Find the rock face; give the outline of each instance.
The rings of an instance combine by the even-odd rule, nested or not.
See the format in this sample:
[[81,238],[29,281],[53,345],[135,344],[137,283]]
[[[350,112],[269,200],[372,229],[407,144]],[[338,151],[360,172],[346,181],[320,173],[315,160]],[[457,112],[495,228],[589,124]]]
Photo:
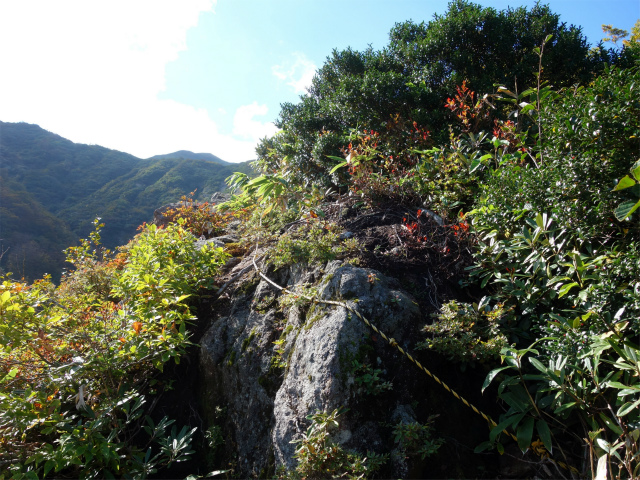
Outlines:
[[[242,476],[263,475],[275,466],[295,467],[295,445],[290,442],[299,438],[310,424],[306,417],[318,411],[328,412],[339,407],[352,408],[352,412],[343,416],[336,438],[346,447],[355,447],[364,443],[373,451],[383,435],[373,422],[355,422],[365,417],[358,410],[363,385],[356,381],[357,370],[374,354],[371,332],[366,325],[344,308],[339,306],[316,304],[293,305],[282,310],[277,300],[279,291],[260,278],[255,276],[252,286],[236,293],[229,314],[215,321],[201,341],[201,364],[204,405],[223,407],[226,411],[223,422],[225,431],[232,435],[225,444],[226,453],[237,458],[235,474]],[[384,331],[402,344],[408,327],[416,322],[419,312],[411,297],[396,287],[395,282],[374,271],[334,261],[322,269],[307,270],[293,268],[276,276],[281,285],[314,285],[320,298],[345,301],[377,324]],[[214,413],[209,413],[208,422],[220,422]]]
[[[235,283],[235,291],[227,290],[226,308],[212,323],[200,341],[200,396],[206,426],[220,438],[211,467],[231,470],[234,477],[272,477],[278,468],[293,469],[298,464],[295,455],[296,443],[310,427],[309,416],[319,411],[328,413],[338,408],[343,409],[338,428],[331,437],[345,449],[370,457],[372,453],[389,456],[380,474],[384,477],[425,478],[468,478],[480,469],[488,475],[497,475],[498,460],[492,455],[473,455],[474,448],[488,437],[487,425],[482,419],[440,387],[344,307],[306,301],[282,293],[251,270],[245,270],[251,263],[248,256],[227,274],[229,278],[244,270],[244,276]],[[323,267],[305,268],[298,266],[266,272],[269,278],[292,291],[304,288],[321,299],[345,302],[364,316],[407,351],[422,337],[418,329],[426,322],[412,296],[400,287],[401,283],[378,272],[333,260]],[[418,351],[421,361],[456,390],[484,410],[492,407],[478,403],[480,386],[486,372],[478,372],[477,386],[469,381],[470,375],[458,376],[458,367],[433,354]],[[393,431],[400,424],[428,424],[435,416],[433,437],[448,439],[435,456],[423,458],[416,452],[420,444],[410,453]]]
[[[331,411],[339,407],[348,408],[357,388],[354,377],[354,362],[362,356],[361,347],[366,344],[370,333],[367,326],[343,307],[335,306],[316,306],[301,323],[300,315],[290,315],[288,325],[294,326],[295,334],[289,336],[288,345],[291,351],[284,379],[276,394],[273,411],[275,423],[271,437],[277,463],[293,469],[294,440],[300,437],[304,430],[301,425],[307,415],[320,411]],[[335,262],[330,264],[319,285],[320,299],[346,299],[362,313],[370,318],[377,317],[382,328],[401,342],[404,326],[411,324],[418,312],[410,298],[403,293],[390,288],[385,279],[380,279],[373,284],[368,281],[368,275],[374,272]],[[347,445],[353,434],[346,428],[339,433],[340,440]],[[393,308],[387,303],[392,299],[396,300],[397,308]],[[352,303],[357,298],[358,304]]]

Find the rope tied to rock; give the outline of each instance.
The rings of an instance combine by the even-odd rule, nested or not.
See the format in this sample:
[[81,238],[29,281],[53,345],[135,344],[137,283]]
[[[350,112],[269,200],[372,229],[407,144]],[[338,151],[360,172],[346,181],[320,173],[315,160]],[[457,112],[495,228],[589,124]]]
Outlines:
[[[394,338],[389,338],[358,311],[346,303],[332,300],[319,299],[315,296],[312,297],[304,294],[297,294],[300,297],[317,304],[335,305],[344,308],[357,317],[370,328],[384,339],[391,347],[395,348],[404,356],[453,396],[488,422],[491,429],[495,428],[497,424],[491,417],[480,410],[451,388],[400,346]],[[580,474],[576,468],[561,461],[557,461],[551,458],[548,452],[542,446],[542,452],[539,445],[531,450],[542,458],[540,459],[545,459],[558,466],[575,474]],[[256,263],[254,254],[252,260],[254,268],[261,278],[262,278],[275,288],[284,293],[291,294],[295,294],[285,287],[280,286],[264,274],[260,269]],[[517,442],[517,436],[505,429],[501,431]]]

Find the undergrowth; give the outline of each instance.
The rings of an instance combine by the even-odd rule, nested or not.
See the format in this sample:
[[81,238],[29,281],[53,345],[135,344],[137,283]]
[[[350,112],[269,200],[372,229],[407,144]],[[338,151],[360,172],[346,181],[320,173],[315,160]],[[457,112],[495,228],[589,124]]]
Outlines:
[[210,247],[196,248],[193,235],[183,228],[184,219],[163,229],[148,224],[116,257],[100,247],[100,225],[96,219],[96,229],[89,239],[67,250],[67,259],[76,269],[65,274],[58,288],[46,278],[29,285],[3,278],[0,297],[0,411],[0,478],[41,478],[51,474],[81,478],[108,477],[146,477],[193,454],[191,443],[195,429],[177,426],[167,416],[155,424],[148,412],[149,399],[161,387],[155,378],[167,362],[178,362],[190,344],[188,325],[195,320],[188,299],[209,286],[226,257],[222,250]]

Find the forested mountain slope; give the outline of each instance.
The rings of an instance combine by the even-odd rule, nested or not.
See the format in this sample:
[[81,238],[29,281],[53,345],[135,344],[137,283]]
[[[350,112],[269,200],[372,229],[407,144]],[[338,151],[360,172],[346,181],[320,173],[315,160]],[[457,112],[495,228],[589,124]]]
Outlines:
[[0,127],[0,156],[1,196],[0,236],[5,253],[0,264],[3,269],[34,280],[46,272],[58,277],[63,265],[62,249],[91,232],[93,218],[100,217],[106,225],[102,237],[105,247],[112,248],[125,243],[133,236],[138,225],[151,219],[154,209],[164,204],[178,201],[181,196],[196,190],[196,199],[206,202],[214,192],[225,188],[224,179],[235,171],[250,172],[248,164],[229,164],[210,154],[195,154],[185,151],[144,159],[96,145],[77,144],[32,124],[1,122]]

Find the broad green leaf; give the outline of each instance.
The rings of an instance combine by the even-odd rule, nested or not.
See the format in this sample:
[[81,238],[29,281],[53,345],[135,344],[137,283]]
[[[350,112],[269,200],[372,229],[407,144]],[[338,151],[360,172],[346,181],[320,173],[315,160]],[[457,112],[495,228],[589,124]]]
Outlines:
[[615,187],[612,191],[619,191],[624,189],[629,188],[635,185],[636,183],[637,182],[628,175],[626,175],[622,178],[621,178]]
[[481,392],[485,392],[484,391],[489,385],[496,376],[499,373],[504,370],[509,369],[514,367],[510,366],[503,366],[505,367],[500,367],[490,371],[485,379],[481,389]]
[[640,391],[640,386],[636,385],[629,385],[629,386],[616,381],[611,381],[607,383],[608,386],[612,388],[623,389],[631,389],[635,390]]
[[524,394],[519,390],[514,387],[510,392],[506,392],[501,395],[501,398],[512,408],[516,411],[523,412],[527,412],[530,408],[530,401],[529,397]]
[[619,417],[623,417],[627,415],[629,413],[637,408],[640,403],[640,399],[632,403],[631,402],[627,402],[620,407],[616,415]]
[[617,423],[612,420],[603,413],[601,412],[600,411],[599,415],[602,420],[609,429],[618,435],[622,435],[623,434],[623,430],[617,425]]
[[634,200],[629,200],[622,203],[614,210],[614,214],[619,221],[621,221],[625,219],[635,212],[640,206],[640,201],[634,203]]
[[543,229],[539,227],[534,230],[532,242],[533,243],[535,244],[538,240],[543,231]]
[[631,169],[632,174],[635,178],[636,180],[640,181],[640,159],[634,163],[634,164]]
[[559,282],[562,281],[570,280],[572,278],[565,276],[561,276],[563,277],[557,276],[555,277],[554,277],[547,282],[547,286],[549,286]]
[[275,184],[271,183],[267,183],[260,186],[256,193],[259,196],[263,199],[267,197],[275,187]]
[[258,177],[257,177],[249,182],[247,185],[248,186],[255,186],[263,184],[267,182],[269,180],[263,175]]
[[348,164],[348,162],[344,161],[342,161],[342,162],[335,166],[330,170],[330,174],[333,174],[334,172]]
[[542,214],[538,213],[535,219],[535,222],[538,227],[542,229],[543,227],[544,229],[544,222]]
[[507,427],[517,425],[524,416],[526,414],[522,413],[517,415],[510,416],[506,419],[501,422],[491,430],[490,435],[490,441],[493,442],[495,441],[499,434],[506,430]]
[[567,294],[570,290],[570,289],[574,287],[579,286],[579,284],[575,282],[574,282],[561,286],[558,292],[558,298],[560,298]]
[[[532,110],[535,111],[535,106],[526,102],[523,102],[519,105],[522,107],[521,112],[522,114],[527,113]],[[524,107],[523,105],[524,103]]]
[[557,414],[561,413],[573,407],[578,403],[576,402],[569,402],[565,404],[564,404],[559,407],[555,409],[554,408],[554,413]]
[[640,388],[626,388],[628,389],[623,389],[619,390],[618,395],[619,397],[623,397],[629,395],[633,395],[637,394],[640,389]]
[[474,450],[474,453],[480,453],[493,447],[493,445],[491,442],[487,441],[480,443]]
[[263,216],[268,214],[274,207],[277,204],[273,203],[270,203],[264,210],[262,214]]
[[191,294],[185,294],[187,295],[182,295],[175,299],[175,303],[177,304],[181,302],[185,299],[191,296]]
[[625,352],[625,351],[622,350],[618,344],[618,340],[609,337],[605,339],[607,342],[624,360],[628,360],[628,358]]
[[529,360],[532,365],[538,370],[543,373],[547,374],[549,373],[549,369],[542,364],[539,360],[533,357],[530,357]]
[[45,462],[44,469],[44,476],[46,477],[47,474],[56,466],[56,462],[53,460],[48,460]]
[[516,437],[517,435],[518,444],[522,452],[526,452],[531,444],[533,434],[534,424],[534,417],[527,417],[518,427]]
[[599,447],[607,453],[611,453],[611,446],[609,442],[605,439],[599,437],[595,439],[598,446]]
[[578,297],[582,302],[586,302],[587,301],[588,293],[588,289],[583,289],[578,293]]
[[551,433],[549,427],[547,423],[544,419],[538,419],[536,422],[537,431],[546,449],[550,453],[552,453],[552,446],[553,448],[551,437]]
[[637,363],[638,360],[637,351],[635,348],[630,347],[630,346],[625,344],[624,346],[624,350],[627,354],[628,358],[632,361]]

